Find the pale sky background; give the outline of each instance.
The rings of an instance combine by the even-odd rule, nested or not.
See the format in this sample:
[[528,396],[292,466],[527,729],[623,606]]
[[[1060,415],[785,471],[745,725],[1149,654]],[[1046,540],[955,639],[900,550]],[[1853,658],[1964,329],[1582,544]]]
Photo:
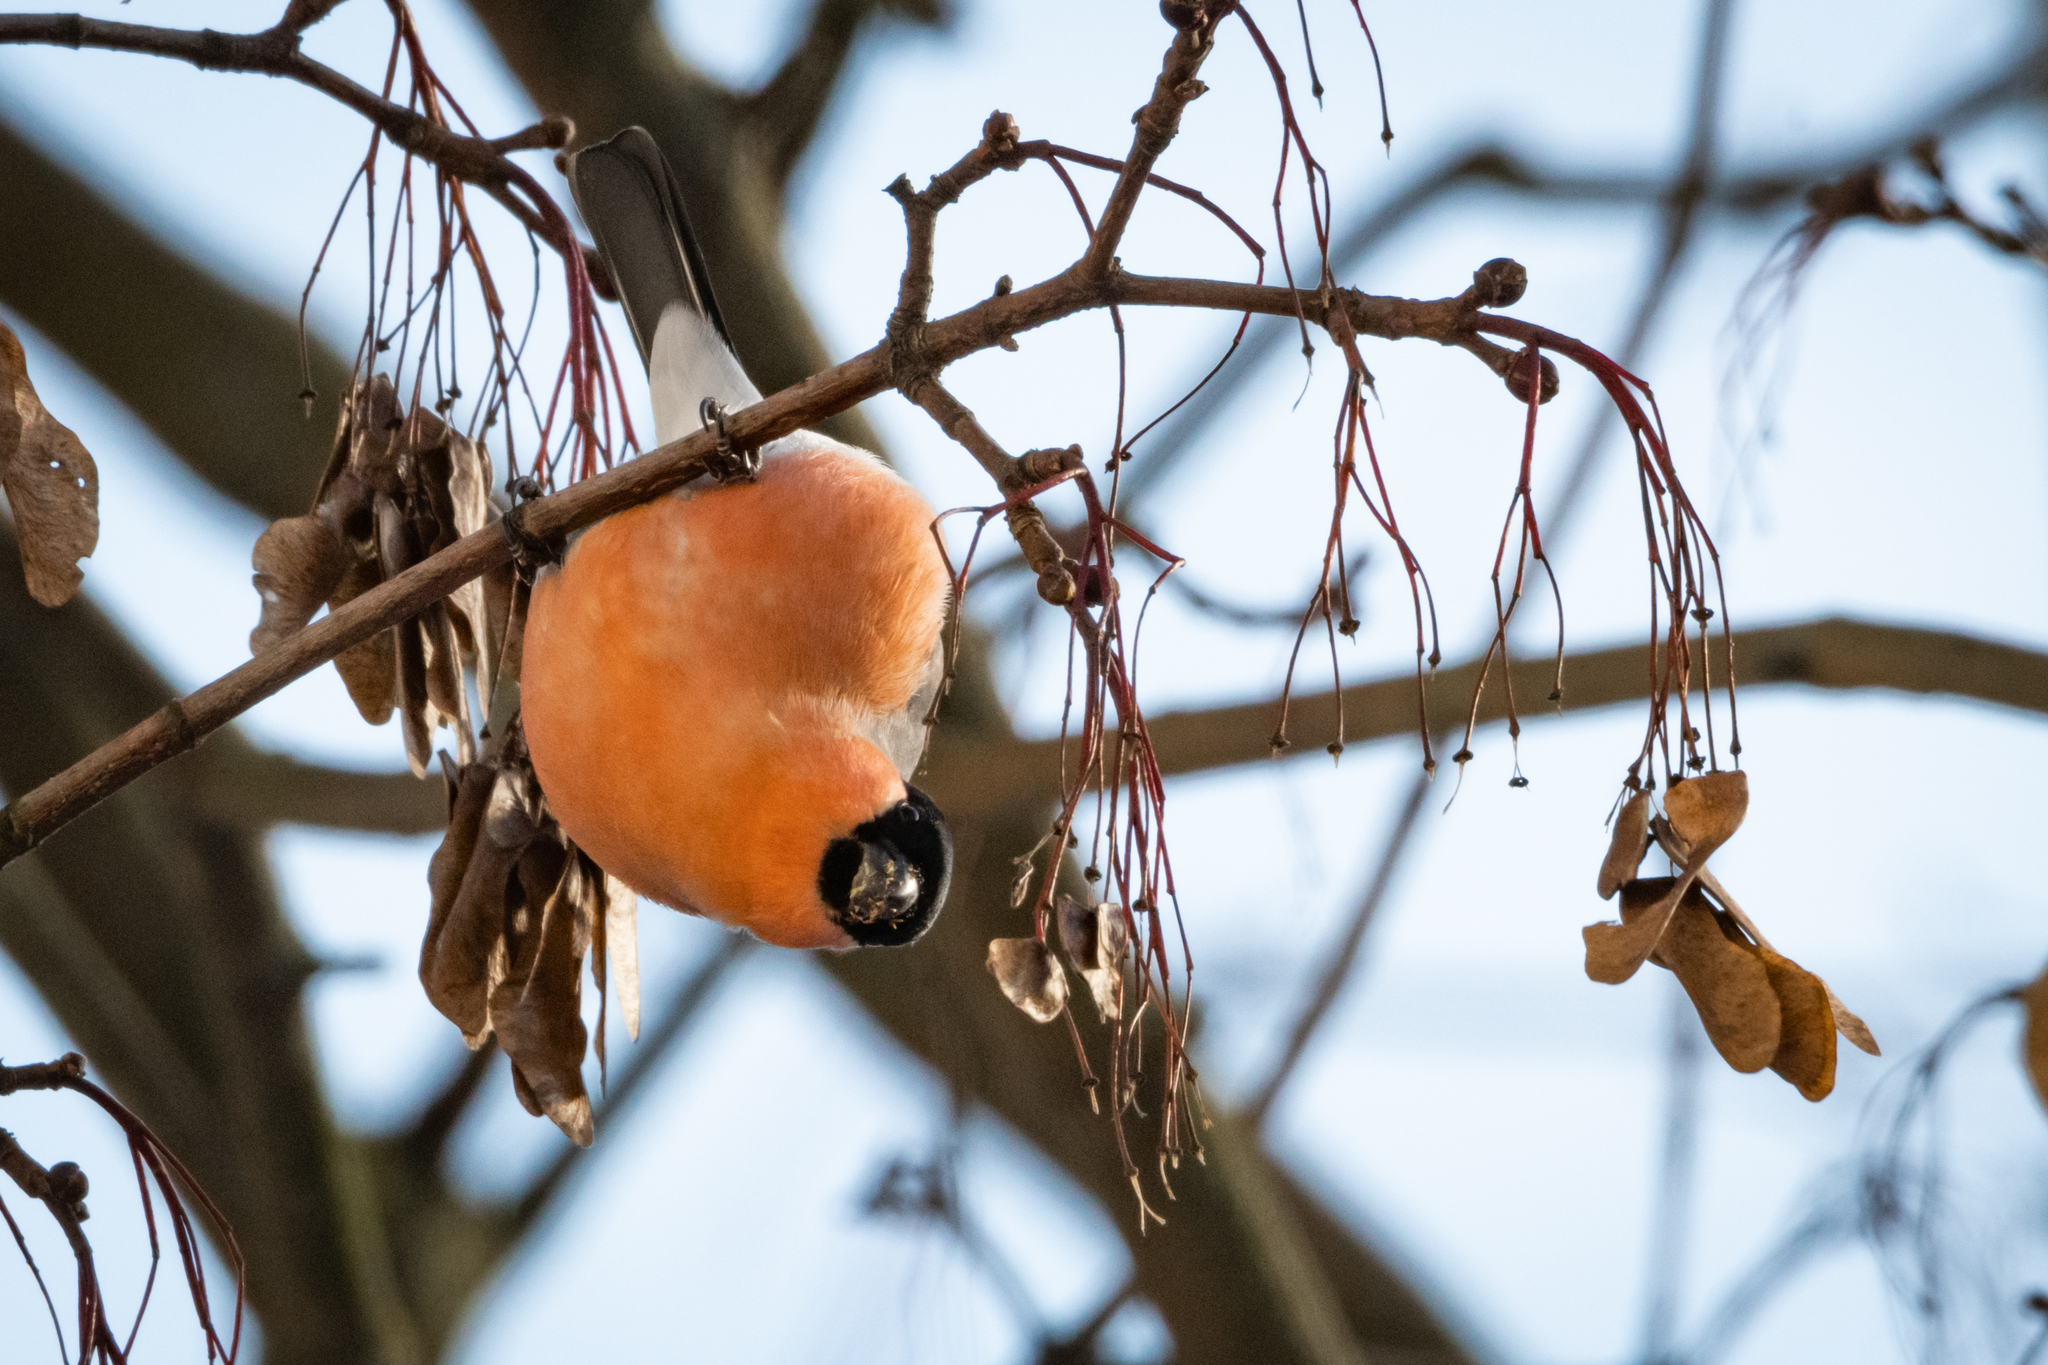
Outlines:
[[[1527,725],[1514,792],[1506,734],[1489,730],[1449,812],[1437,798],[1343,1002],[1273,1117],[1274,1149],[1436,1294],[1479,1352],[1506,1364],[1623,1362],[1639,1351],[1650,1205],[1663,1129],[1669,977],[1604,988],[1583,978],[1578,927],[1608,912],[1590,893],[1609,805],[1642,723],[1634,707]],[[1034,1333],[944,1232],[866,1219],[861,1204],[892,1157],[922,1158],[950,1140],[944,1093],[799,954],[760,952],[741,968],[632,1114],[601,1136],[594,1178],[479,1302],[457,1356],[470,1365],[539,1365],[566,1349],[710,1360],[1023,1361]],[[1656,387],[1680,467],[1718,535],[1738,627],[1842,615],[1955,628],[2048,648],[2047,277],[1944,230],[1847,229],[1818,258],[1789,328],[1777,438],[1739,481],[1720,402],[1731,307],[1789,218],[1710,222],[1639,371]],[[1816,1107],[1769,1074],[1741,1078],[1707,1056],[1680,1339],[1863,1144],[1871,1094],[1971,998],[2034,973],[2048,952],[2037,860],[2048,725],[1972,703],[1756,690],[1742,702],[1752,814],[1715,866],[1781,948],[1827,978],[1886,1045],[1883,1061],[1843,1049],[1836,1095]],[[1383,157],[1369,60],[1345,4],[1310,5],[1328,97],[1306,126],[1334,181],[1340,228],[1471,141],[1496,138],[1560,168],[1669,171],[1687,119],[1698,5],[1370,4],[1398,137]],[[788,244],[797,279],[836,357],[879,337],[901,266],[901,216],[880,188],[902,170],[920,182],[971,147],[992,105],[1016,115],[1025,134],[1120,155],[1168,34],[1151,4],[969,5],[952,31],[871,45],[798,178]],[[0,49],[0,107],[195,256],[280,304],[295,300],[365,129],[301,88],[110,54]],[[1256,1088],[1323,952],[1348,919],[1418,755],[1410,738],[1174,783],[1169,831],[1205,1000],[1204,1079],[1224,1105]],[[1947,3],[1738,5],[1723,123],[1724,168],[1819,157],[1909,121],[2031,39],[2024,5]],[[39,389],[101,463],[103,534],[86,586],[187,690],[245,659],[255,519],[206,492],[41,337],[23,332]],[[271,847],[289,911],[316,951],[380,965],[318,978],[309,996],[319,1054],[343,1121],[370,1129],[400,1121],[460,1049],[412,976],[432,841],[283,830]],[[1291,353],[1254,375],[1153,519],[1199,583],[1261,605],[1304,598],[1327,517],[1328,430],[1342,370],[1326,347],[1308,381]],[[1481,644],[1491,546],[1512,486],[1524,413],[1470,357],[1422,343],[1372,343],[1375,437],[1408,533],[1431,573],[1451,660]],[[1413,220],[1345,283],[1419,297],[1456,292],[1489,256],[1514,255],[1532,276],[1515,314],[1617,349],[1655,236],[1653,212],[1548,207],[1472,190]],[[1980,1359],[2018,1356],[2022,1292],[2048,1283],[2048,1124],[2015,1067],[2016,1015],[2005,1010],[1974,1032],[1941,1092],[1957,1226],[1986,1271]],[[1001,1124],[978,1119],[961,1136],[966,1205],[1056,1330],[1084,1321],[1122,1281],[1127,1254],[1102,1216]],[[1115,368],[1106,319],[1083,317],[957,366],[948,380],[1006,446],[1109,445]],[[1266,240],[1278,119],[1250,43],[1229,25],[1163,173],[1196,183]],[[1061,268],[1081,241],[1057,183],[1035,167],[979,186],[940,226],[938,310]],[[1845,1245],[1786,1284],[1731,1360],[1905,1361],[1872,1259]],[[1559,563],[1574,650],[1638,638],[1643,591],[1636,493],[1615,440]],[[1232,633],[1164,598],[1148,619],[1144,671],[1152,709],[1272,696],[1292,632]],[[388,770],[403,761],[396,731],[365,728],[325,669],[258,708],[243,723],[260,742],[328,762]],[[771,70],[798,4],[662,7],[676,42],[714,73],[747,84]],[[418,5],[435,63],[487,132],[509,132],[534,116],[458,4]],[[1150,415],[1215,357],[1234,320],[1132,312],[1133,412]],[[477,1190],[511,1189],[562,1141],[500,1087],[459,1145],[462,1180]],[[1122,254],[1132,270],[1250,276],[1229,236],[1163,197],[1148,200]],[[867,408],[901,465],[940,507],[989,498],[983,476],[918,414],[893,396]],[[2005,119],[1951,145],[1957,181],[1985,209],[2009,179],[2045,197],[2040,123]],[[1410,660],[1405,585],[1375,549],[1347,679],[1388,674]],[[26,1145],[113,1175],[119,1150],[67,1105],[27,1096],[6,1110]],[[1056,725],[1063,649],[1049,627],[1005,657],[999,675],[1024,729]],[[368,80],[386,41],[382,8],[357,0],[313,33],[311,51]],[[67,1046],[21,978],[0,961],[0,1055],[28,1061]],[[1571,369],[1538,434],[1538,497],[1576,449],[1597,389]],[[651,993],[719,942],[717,928],[654,911],[642,918]],[[88,11],[182,26],[260,27],[276,5],[153,3]],[[361,263],[341,252],[314,301],[322,334],[352,347]],[[117,1306],[134,1297],[117,1179],[93,1194]],[[186,1311],[168,1294],[152,1309],[146,1362],[199,1360]],[[0,1253],[0,1324],[41,1317],[30,1281]],[[1152,1359],[1159,1337],[1135,1309],[1112,1332],[1130,1360]],[[1253,8],[1280,53],[1299,64],[1292,6]],[[991,622],[1019,606],[1001,587],[971,605]],[[1289,240],[1304,262],[1310,240],[1296,193]],[[1535,648],[1552,627],[1546,602],[1530,602]]]

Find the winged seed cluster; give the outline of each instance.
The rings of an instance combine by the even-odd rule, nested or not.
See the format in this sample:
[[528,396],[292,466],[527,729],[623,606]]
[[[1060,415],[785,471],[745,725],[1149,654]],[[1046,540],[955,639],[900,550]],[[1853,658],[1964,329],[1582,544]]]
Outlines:
[[549,814],[516,730],[502,756],[458,767],[441,755],[450,795],[449,830],[428,866],[432,908],[420,959],[419,975],[430,1001],[461,1029],[472,1050],[495,1037],[512,1062],[515,1093],[531,1114],[548,1116],[578,1145],[589,1146],[595,1134],[581,1069],[589,1037],[581,1016],[581,972],[587,956],[601,1001],[595,1044],[601,1068],[605,1062],[603,1001],[607,974],[614,975],[629,1036],[638,1037],[637,896],[569,841]]
[[[380,374],[356,389],[343,412],[328,465],[309,514],[275,521],[257,542],[253,557],[263,614],[249,641],[255,654],[302,628],[323,604],[334,610],[498,518],[492,499],[492,464],[486,451],[419,406],[402,415],[390,379]],[[334,662],[365,721],[379,726],[399,711],[409,763],[417,777],[427,774],[435,728],[448,725],[455,731],[459,759],[467,765],[478,758],[464,672],[475,675],[479,695],[488,707],[506,646],[515,576],[509,566],[470,582],[413,618],[346,650]]]
[[[1692,1001],[1716,1050],[1737,1072],[1750,1073],[1768,1066],[1814,1102],[1834,1088],[1837,1032],[1873,1056],[1880,1050],[1865,1023],[1845,1008],[1823,980],[1777,952],[1708,869],[1708,858],[1739,829],[1748,808],[1748,778],[1741,771],[1716,771],[1676,782],[1665,793],[1663,815],[1652,816],[1648,792],[1635,790],[1615,820],[1612,840],[1599,874],[1598,891],[1604,900],[1620,893],[1621,923],[1604,922],[1584,928],[1587,976],[1610,985],[1628,980],[1646,960],[1673,972]],[[1677,876],[1638,878],[1635,871],[1654,842],[1681,868]]]
[[[339,655],[334,662],[365,721],[376,725],[400,715],[408,761],[424,777],[436,728],[453,729],[457,757],[440,756],[449,796],[450,826],[429,867],[431,910],[418,970],[428,996],[475,1050],[494,1037],[512,1061],[515,1092],[530,1113],[547,1116],[581,1146],[593,1140],[593,1119],[580,1068],[591,1039],[581,1017],[581,976],[587,958],[601,999],[596,1054],[604,1067],[604,998],[607,976],[614,981],[630,1035],[639,1029],[635,895],[569,841],[551,815],[527,756],[514,705],[527,589],[509,566],[467,584],[443,602]],[[487,452],[418,405],[402,415],[391,380],[380,375],[357,387],[346,406],[311,513],[274,522],[258,541],[253,559],[263,612],[250,646],[258,654],[304,627],[323,604],[334,609],[499,518]],[[478,706],[490,713],[492,725],[476,724]]]

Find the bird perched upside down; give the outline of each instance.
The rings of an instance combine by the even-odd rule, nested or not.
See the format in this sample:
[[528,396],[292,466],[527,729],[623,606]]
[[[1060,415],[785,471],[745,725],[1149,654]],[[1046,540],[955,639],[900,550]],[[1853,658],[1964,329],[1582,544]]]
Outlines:
[[[521,705],[530,754],[553,814],[576,844],[641,893],[794,948],[908,944],[930,926],[946,895],[953,849],[941,812],[908,781],[923,752],[926,716],[944,671],[938,644],[949,583],[930,532],[931,506],[873,455],[808,431],[768,445],[753,479],[687,489],[613,516],[586,531],[535,584],[525,634]],[[671,172],[651,136],[636,127],[573,158],[571,183],[647,363],[660,442],[695,431],[705,398],[735,410],[760,399],[730,348]]]

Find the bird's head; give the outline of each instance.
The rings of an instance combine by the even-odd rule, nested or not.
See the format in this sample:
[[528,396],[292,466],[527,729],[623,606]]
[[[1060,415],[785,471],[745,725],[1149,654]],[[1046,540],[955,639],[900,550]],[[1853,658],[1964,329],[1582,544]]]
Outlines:
[[952,870],[953,846],[944,816],[923,792],[906,784],[904,799],[827,845],[817,873],[817,892],[831,919],[859,946],[902,946],[917,940],[932,924],[945,900]]

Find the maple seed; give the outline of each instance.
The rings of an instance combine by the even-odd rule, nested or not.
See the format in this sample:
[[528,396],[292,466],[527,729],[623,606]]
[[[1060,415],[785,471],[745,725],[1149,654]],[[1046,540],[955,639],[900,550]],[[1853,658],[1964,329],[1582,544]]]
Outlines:
[[1769,948],[1755,949],[1764,963],[1781,1008],[1781,1038],[1770,1064],[1773,1071],[1795,1086],[1806,1100],[1817,1102],[1831,1093],[1835,1082],[1837,1051],[1835,1042],[1837,1026],[1830,1003],[1830,991],[1819,978]]
[[1639,790],[1625,804],[1615,820],[1610,845],[1598,875],[1597,888],[1601,899],[1611,899],[1624,883],[1633,878],[1648,848],[1649,795]]
[[1007,998],[1035,1022],[1044,1023],[1058,1017],[1067,1004],[1068,988],[1064,970],[1046,946],[1034,938],[991,940],[986,964]]
[[1783,1011],[1770,971],[1760,951],[1714,911],[1696,885],[1685,894],[1652,959],[1673,971],[1698,1011],[1710,1039],[1725,1061],[1738,1072],[1752,1073],[1772,1064],[1781,1054]]
[[1674,832],[1690,846],[1697,860],[1727,841],[1739,828],[1746,814],[1749,797],[1747,775],[1739,770],[1707,773],[1678,782],[1665,791],[1664,810]]
[[547,813],[515,719],[497,757],[460,767],[441,755],[452,798],[448,832],[428,867],[431,909],[418,970],[430,1002],[461,1028],[472,1050],[494,1035],[512,1063],[515,1094],[530,1113],[547,1115],[573,1141],[587,1147],[594,1137],[592,1110],[580,1071],[591,1037],[582,1020],[581,975],[586,955],[601,999],[596,1040],[600,1072],[605,1064],[603,991],[614,983],[629,1035],[637,1036],[639,1003],[634,894],[573,845]]

